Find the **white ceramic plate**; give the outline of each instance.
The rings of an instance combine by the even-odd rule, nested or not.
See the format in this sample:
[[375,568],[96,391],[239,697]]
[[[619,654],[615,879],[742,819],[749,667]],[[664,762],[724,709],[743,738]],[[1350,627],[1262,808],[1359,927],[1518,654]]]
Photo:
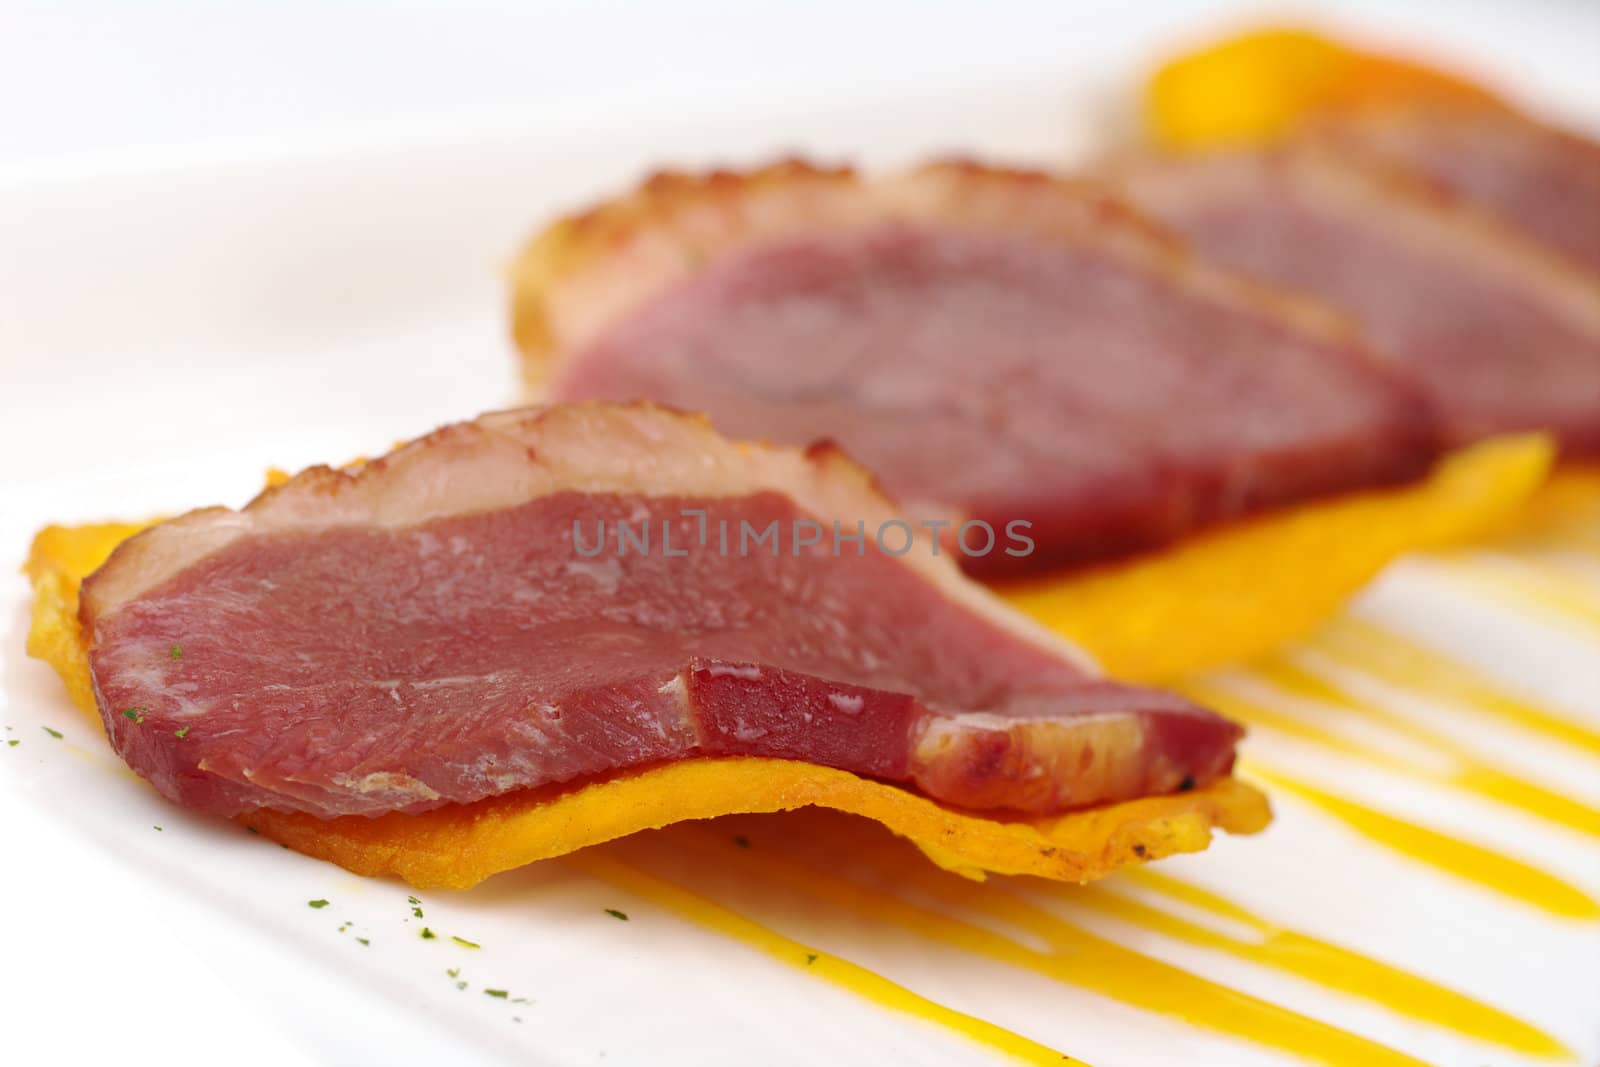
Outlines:
[[[1359,1055],[1335,1033],[1278,1043],[1245,1040],[1093,988],[1109,972],[1081,939],[1057,950],[1056,965],[1091,969],[1065,982],[943,941],[898,905],[841,906],[825,882],[764,879],[785,835],[817,834],[816,820],[781,816],[670,834],[646,848],[599,851],[677,881],[816,952],[821,967],[793,966],[576,862],[553,862],[498,877],[470,893],[424,893],[418,919],[401,884],[361,879],[167,805],[124,770],[43,666],[20,655],[28,608],[23,581],[0,578],[4,745],[0,753],[6,934],[0,1037],[38,1060],[116,1055],[120,1062],[553,1062],[850,1062],[896,1055],[906,1062],[993,1062],[994,1049],[836,985],[848,960],[929,1001],[1094,1064],[1262,1064]],[[737,111],[721,122],[608,137],[442,140],[308,154],[236,152],[228,158],[15,178],[0,199],[0,486],[0,552],[17,562],[41,523],[144,515],[249,497],[265,468],[343,459],[515,398],[496,267],[540,218],[623,185],[657,161],[756,160],[785,146],[883,164],[954,146],[1053,163],[1093,149],[1108,127],[1107,88],[1137,72],[1089,64],[1024,89],[961,93],[931,83],[924,94],[787,115]],[[1337,992],[1283,969],[1287,929],[1447,986],[1526,1023],[1589,1064],[1600,1054],[1600,922],[1552,913],[1384,846],[1292,792],[1278,792],[1271,830],[1159,865],[1161,871],[1221,894],[1266,924],[1258,928],[1118,875],[1103,890],[1223,935],[1207,944],[1037,884],[995,884],[959,906],[941,899],[958,881],[918,882],[923,864],[885,845],[906,884],[890,888],[1036,954],[1050,948],[1009,903],[1016,895],[1135,954],[1436,1064],[1548,1062],[1384,1006],[1382,989],[1358,973],[1355,992]],[[1600,599],[1580,559],[1566,607],[1475,585],[1487,564],[1416,562],[1393,570],[1359,609],[1459,658],[1562,718],[1600,731],[1600,629],[1580,606]],[[1377,809],[1529,865],[1582,901],[1600,899],[1597,836],[1291,736],[1259,730],[1245,753]],[[1600,808],[1600,758],[1459,707],[1372,691],[1407,722],[1446,733],[1487,764]],[[1542,71],[1544,98],[1580,117],[1593,100],[1559,93],[1582,78]],[[1430,758],[1392,733],[1358,728],[1350,735],[1421,766]],[[871,884],[870,873],[843,853],[824,866],[849,885]],[[1169,988],[1135,957],[1130,982],[1146,991]],[[1477,23],[1452,43],[1468,52],[1495,40]],[[1288,713],[1313,711],[1277,694],[1265,701]],[[1483,64],[1505,72],[1517,63],[1485,51]],[[709,863],[676,858],[704,846]]]

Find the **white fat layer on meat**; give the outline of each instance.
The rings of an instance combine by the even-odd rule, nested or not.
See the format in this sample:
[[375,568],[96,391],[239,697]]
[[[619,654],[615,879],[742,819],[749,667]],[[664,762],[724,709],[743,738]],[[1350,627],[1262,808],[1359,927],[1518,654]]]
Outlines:
[[714,664],[707,670],[712,677],[732,677],[749,681],[759,681],[763,677],[759,667],[723,664]]
[[769,731],[765,727],[749,725],[742,716],[735,719],[735,727],[732,735],[741,742],[751,742],[766,736]]
[[[397,793],[412,798],[432,801],[440,798],[440,794],[416,778],[399,772],[384,771],[360,775],[342,774],[334,776],[332,780],[335,785],[365,795],[376,793]],[[245,771],[247,777],[251,772]]]
[[429,690],[464,685],[473,685],[482,683],[498,684],[514,677],[516,672],[505,670],[488,672],[478,675],[444,676],[405,682],[397,681],[382,683],[387,686],[396,686],[407,684],[418,690]]
[[163,645],[158,648],[154,642],[140,642],[123,656],[125,664],[119,666],[120,677],[131,679],[138,689],[147,692],[160,693],[164,702],[164,710],[176,718],[184,719],[203,717],[209,710],[208,706],[193,700],[188,694],[194,691],[194,683],[168,681],[170,646]]
[[567,575],[587,577],[595,582],[608,595],[616,592],[622,577],[622,564],[615,558],[596,562],[580,561],[570,561],[564,565],[564,571]]
[[836,710],[843,714],[854,715],[860,713],[864,705],[864,699],[858,695],[835,693],[831,693],[828,698],[829,704]]

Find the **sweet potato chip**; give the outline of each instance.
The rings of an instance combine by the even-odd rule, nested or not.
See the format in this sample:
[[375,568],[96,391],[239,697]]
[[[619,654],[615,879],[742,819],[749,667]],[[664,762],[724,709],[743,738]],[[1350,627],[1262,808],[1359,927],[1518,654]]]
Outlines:
[[1032,579],[998,589],[1011,604],[1092,652],[1111,676],[1142,682],[1160,682],[1227,663],[1252,659],[1309,632],[1394,558],[1409,551],[1452,546],[1506,525],[1544,483],[1555,450],[1546,437],[1531,435],[1491,439],[1447,456],[1426,481],[1412,487],[1369,492],[1288,508],[1202,534],[1160,553],[1057,578]]
[[1345,110],[1398,101],[1436,101],[1498,107],[1506,106],[1492,92],[1463,78],[1402,58],[1358,51],[1307,29],[1277,28],[1249,32],[1168,60],[1150,79],[1143,101],[1146,126],[1153,137],[1166,148],[1182,150],[1265,142],[1282,136],[1312,112]]
[[[247,826],[294,849],[367,875],[395,874],[417,887],[468,887],[497,872],[647,829],[721,814],[773,812],[816,804],[872,818],[913,841],[938,865],[969,877],[982,878],[986,872],[1035,874],[1060,880],[1089,881],[1123,865],[1206,848],[1214,827],[1237,833],[1257,832],[1271,819],[1265,798],[1251,786],[1229,778],[1192,792],[1149,798],[1042,819],[1003,821],[954,811],[909,791],[826,767],[785,760],[697,758],[625,773],[578,786],[532,790],[414,815],[320,819],[311,816],[260,811],[241,818]],[[79,583],[140,526],[105,524],[79,527],[51,526],[36,536],[25,570],[34,584],[35,600],[27,651],[55,667],[76,702],[98,721],[77,614]]]
[[1526,507],[1520,510],[1501,531],[1508,540],[1526,544],[1530,547],[1574,545],[1585,547],[1600,547],[1600,462],[1583,462],[1562,465],[1533,496]]

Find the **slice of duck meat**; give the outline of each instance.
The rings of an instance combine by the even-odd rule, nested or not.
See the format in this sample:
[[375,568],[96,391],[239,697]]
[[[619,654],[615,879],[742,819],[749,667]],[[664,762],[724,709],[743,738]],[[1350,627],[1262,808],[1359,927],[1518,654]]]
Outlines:
[[969,573],[992,574],[1079,563],[1162,545],[1210,523],[1320,495],[1413,480],[1437,455],[1434,429],[1426,403],[1372,360],[1350,330],[1328,314],[1200,264],[1097,186],[952,162],[877,181],[789,162],[747,175],[659,175],[633,195],[556,224],[530,246],[515,271],[514,325],[530,383],[556,400],[649,398],[707,413],[723,432],[793,443],[830,437],[869,467],[910,513],[980,521],[995,530],[1026,522],[1032,554],[957,553]]
[[1432,399],[1448,439],[1457,444],[1504,431],[1550,430],[1568,455],[1600,455],[1600,287],[1590,277],[1479,212],[1462,210],[1380,170],[1341,160],[1323,151],[1303,148],[1154,159],[1122,165],[1115,173],[1121,189],[1192,242],[1197,251],[1225,265],[1307,294],[1352,317],[1386,360]]
[[1422,104],[1357,109],[1318,121],[1310,133],[1339,152],[1420,176],[1432,187],[1491,214],[1528,237],[1569,258],[1572,263],[1600,276],[1600,144],[1506,110],[1462,105]]
[[933,798],[964,807],[1041,813],[1177,790],[1228,774],[1239,728],[1180,697],[1101,679],[1083,656],[968,581],[928,532],[899,517],[862,470],[830,446],[801,451],[728,443],[699,418],[645,405],[593,404],[510,411],[447,427],[354,470],[310,469],[237,511],[210,507],[155,526],[126,542],[83,585],[81,611],[96,699],[115,750],[170,799],[219,814],[269,807],[327,816],[408,812],[685,757],[740,754],[798,759],[916,786]]

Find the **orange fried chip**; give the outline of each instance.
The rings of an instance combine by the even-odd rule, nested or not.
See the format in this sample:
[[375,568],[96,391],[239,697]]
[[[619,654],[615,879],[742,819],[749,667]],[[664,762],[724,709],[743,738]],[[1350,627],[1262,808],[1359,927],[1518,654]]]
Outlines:
[[1567,545],[1586,547],[1600,546],[1600,462],[1575,462],[1564,464],[1502,531],[1507,540],[1532,547],[1559,547]]
[[[495,873],[672,822],[736,813],[764,813],[815,805],[865,816],[910,839],[938,865],[975,879],[987,873],[1028,873],[1061,880],[1089,881],[1123,865],[1206,848],[1214,828],[1252,834],[1271,819],[1267,801],[1255,788],[1230,778],[1191,792],[1148,798],[1042,819],[1003,821],[951,810],[912,792],[830,768],[794,761],[748,758],[696,758],[620,774],[598,782],[526,791],[415,815],[321,819],[306,815],[260,811],[241,818],[245,824],[292,848],[367,875],[394,874],[420,888],[470,886]],[[36,591],[27,651],[55,667],[77,704],[93,716],[95,706],[77,613],[79,585],[139,525],[105,524],[79,527],[52,526],[37,534],[25,569]]]
[[1147,128],[1160,144],[1178,150],[1267,141],[1289,132],[1301,119],[1314,112],[1347,110],[1382,103],[1435,101],[1497,107],[1506,106],[1491,91],[1464,78],[1403,58],[1359,51],[1306,29],[1272,28],[1245,33],[1171,59],[1147,83],[1143,104]]
[[1215,666],[1252,659],[1309,632],[1394,558],[1410,551],[1451,546],[1507,525],[1544,483],[1555,451],[1547,437],[1531,435],[1492,439],[1451,454],[1419,485],[1393,490],[1371,491],[1284,509],[1198,535],[1160,553],[1060,577],[1028,580],[997,589],[1011,604],[1092,652],[1110,675],[1128,680],[1158,683]]

